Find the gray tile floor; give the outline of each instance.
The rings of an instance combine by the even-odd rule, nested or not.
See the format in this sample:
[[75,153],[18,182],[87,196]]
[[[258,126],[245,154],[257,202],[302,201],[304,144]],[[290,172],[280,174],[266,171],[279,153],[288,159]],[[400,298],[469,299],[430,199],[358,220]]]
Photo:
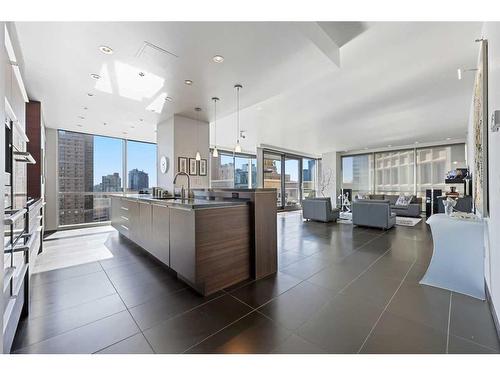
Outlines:
[[[142,250],[112,230],[84,233],[66,231],[64,235],[48,241],[60,249],[100,247],[98,261],[39,273],[32,277],[31,312],[29,319],[22,322],[15,339],[14,353],[499,353],[500,347],[487,303],[462,295],[418,284],[430,259],[432,248],[431,234],[423,221],[414,227],[398,227],[386,232],[344,224],[303,222],[301,213],[295,212],[278,215],[279,271],[277,275],[256,282],[248,281],[208,298],[201,297],[180,281],[169,271],[144,254]],[[109,259],[102,259],[102,244],[113,256]]]

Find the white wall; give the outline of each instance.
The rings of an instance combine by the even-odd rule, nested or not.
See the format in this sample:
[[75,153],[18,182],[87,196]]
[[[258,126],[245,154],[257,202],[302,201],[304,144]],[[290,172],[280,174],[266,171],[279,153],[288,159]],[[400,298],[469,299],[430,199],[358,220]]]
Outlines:
[[[174,171],[176,162],[174,159],[174,117],[172,117],[162,122],[157,125],[157,182],[158,186],[168,190],[168,191],[172,191],[173,186],[172,181],[173,183]],[[169,168],[166,174],[161,173],[160,166],[160,159],[163,155],[167,157],[169,161]]]
[[[207,122],[199,121],[178,115],[174,115],[173,117],[157,125],[158,173],[158,185],[172,193],[173,189],[173,180],[174,176],[178,171],[178,157],[195,158],[197,150],[200,152],[202,158],[207,160],[207,176],[190,176],[191,188],[205,188],[209,187],[209,178],[208,174],[209,170],[209,127]],[[163,155],[167,156],[170,161],[170,166],[169,171],[165,174],[161,174],[159,158]],[[176,187],[180,187],[182,184],[187,187],[186,178],[180,176]]]
[[[325,196],[331,198],[332,204],[334,207],[336,203],[336,198],[340,193],[341,182],[340,153],[336,152],[331,152],[322,154],[322,158],[320,171],[319,176],[319,182],[321,183],[323,180],[323,176],[324,176],[331,172],[332,176],[330,185],[325,191]],[[318,195],[321,188],[319,185],[318,190]]]
[[45,231],[57,230],[58,226],[58,190],[57,186],[58,174],[57,156],[58,152],[57,139],[57,129],[46,128],[45,138],[46,136],[46,165],[47,167],[45,171],[45,190],[46,204],[44,214]]
[[[487,222],[487,229],[485,235],[487,249],[485,262],[486,274],[486,280],[491,296],[493,305],[497,315],[497,322],[500,321],[500,231],[497,229],[500,228],[500,132],[493,133],[489,129],[489,195],[490,213]],[[492,22],[483,24],[482,37],[488,39],[489,55],[488,62],[489,66],[488,115],[489,120],[494,110],[500,110],[500,23]],[[468,128],[468,162],[471,167],[474,159],[474,154],[472,144],[473,129],[471,121]]]
[[[210,156],[209,151],[209,127],[208,123],[191,119],[182,116],[174,115],[174,145],[175,167],[175,173],[178,173],[178,165],[177,161],[179,157],[195,158],[197,150],[201,153],[201,158],[207,160],[207,176],[191,176],[190,179],[192,188],[205,188],[209,187],[208,164],[208,160]],[[183,179],[178,181],[182,184],[186,184],[184,177]],[[178,182],[177,187],[181,186]]]

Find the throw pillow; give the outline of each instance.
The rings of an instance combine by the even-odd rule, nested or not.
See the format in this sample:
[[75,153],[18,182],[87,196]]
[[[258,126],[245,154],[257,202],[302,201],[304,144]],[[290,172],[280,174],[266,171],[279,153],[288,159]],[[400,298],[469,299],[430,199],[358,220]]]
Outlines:
[[358,193],[356,197],[357,200],[363,200],[370,199],[370,196],[368,194]]
[[398,198],[395,204],[395,205],[400,206],[408,206],[410,203],[412,197],[401,194]]

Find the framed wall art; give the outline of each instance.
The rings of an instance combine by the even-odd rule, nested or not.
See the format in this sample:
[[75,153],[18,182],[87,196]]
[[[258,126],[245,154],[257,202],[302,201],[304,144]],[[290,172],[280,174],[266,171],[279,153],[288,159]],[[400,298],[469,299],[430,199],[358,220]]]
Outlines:
[[179,157],[178,160],[178,172],[182,172],[187,173],[188,171],[188,165],[187,167],[188,159],[185,157]]
[[189,175],[197,175],[197,162],[195,158],[189,158]]

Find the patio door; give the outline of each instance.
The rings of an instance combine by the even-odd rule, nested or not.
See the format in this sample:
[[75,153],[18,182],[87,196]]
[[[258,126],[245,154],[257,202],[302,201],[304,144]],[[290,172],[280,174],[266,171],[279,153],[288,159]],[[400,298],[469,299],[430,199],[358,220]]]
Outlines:
[[288,209],[292,210],[301,208],[302,192],[301,186],[302,176],[302,158],[289,155],[264,151],[263,188],[275,188],[277,191],[277,205],[279,209]]

